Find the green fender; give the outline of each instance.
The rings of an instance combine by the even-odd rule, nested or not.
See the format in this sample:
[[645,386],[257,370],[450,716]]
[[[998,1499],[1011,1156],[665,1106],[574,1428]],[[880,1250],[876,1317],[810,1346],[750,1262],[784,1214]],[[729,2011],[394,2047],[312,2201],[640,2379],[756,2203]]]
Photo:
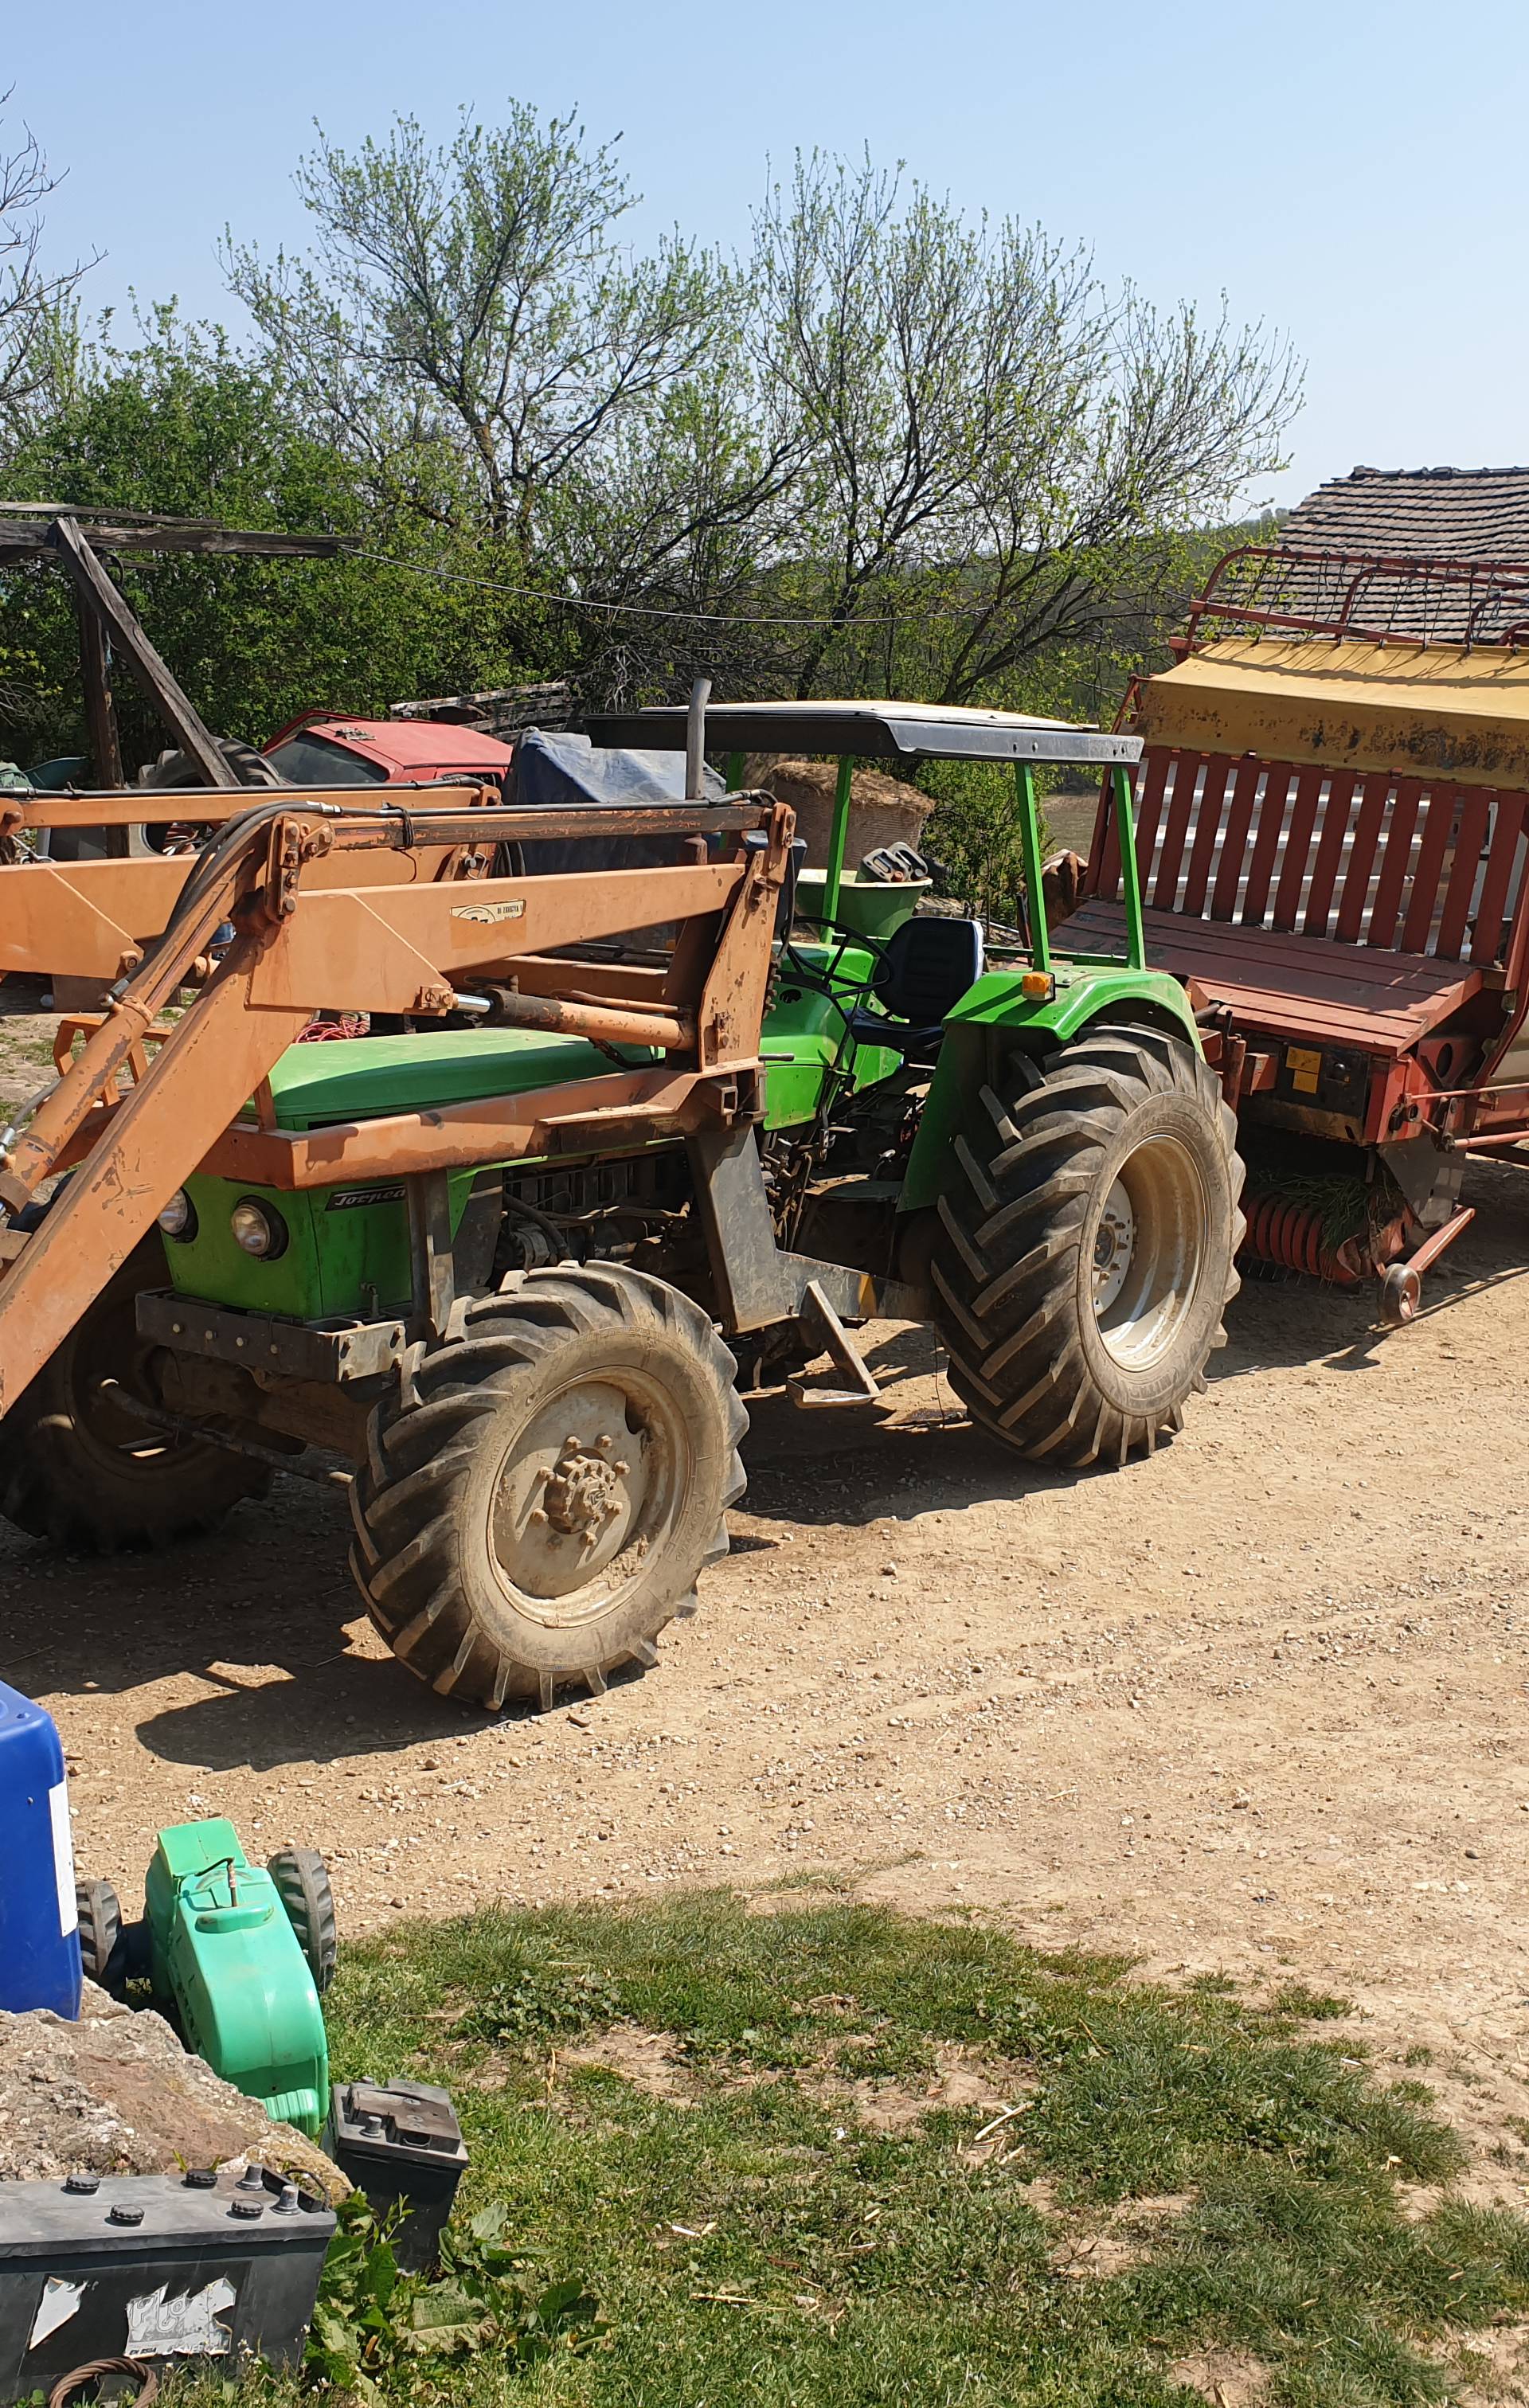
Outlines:
[[1053,996],[1029,996],[1022,990],[1027,966],[990,970],[976,982],[950,1017],[931,1088],[911,1152],[898,1208],[902,1213],[932,1206],[950,1182],[950,1153],[955,1139],[967,1125],[972,1103],[982,1085],[998,1083],[1005,1057],[1019,1046],[1026,1052],[1050,1052],[1072,1040],[1094,1019],[1140,1017],[1181,1034],[1198,1053],[1203,1050],[1185,990],[1168,974],[1113,964],[1057,963]]

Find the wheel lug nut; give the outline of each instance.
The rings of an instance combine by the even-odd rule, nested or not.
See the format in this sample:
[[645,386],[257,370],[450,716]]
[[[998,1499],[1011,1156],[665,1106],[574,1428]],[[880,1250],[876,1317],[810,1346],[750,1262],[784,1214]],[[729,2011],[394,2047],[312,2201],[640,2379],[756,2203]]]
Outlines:
[[539,1506],[531,1509],[528,1518],[532,1523],[544,1524],[548,1522],[549,1516],[545,1509]]
[[625,1477],[629,1472],[630,1467],[626,1461],[617,1461],[612,1468],[618,1475]]

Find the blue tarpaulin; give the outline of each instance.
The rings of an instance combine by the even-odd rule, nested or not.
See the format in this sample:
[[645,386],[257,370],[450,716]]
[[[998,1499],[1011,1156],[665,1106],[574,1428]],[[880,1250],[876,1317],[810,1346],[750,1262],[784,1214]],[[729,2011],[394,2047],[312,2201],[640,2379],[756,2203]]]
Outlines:
[[[572,809],[683,803],[685,761],[683,753],[597,748],[583,735],[529,729],[515,744],[515,801],[525,807]],[[522,839],[521,850],[528,875],[669,866],[680,857],[681,838],[651,835],[581,841],[570,838]],[[727,799],[724,782],[713,770],[706,770],[706,799],[721,803]]]
[[[531,729],[521,736],[516,746],[515,775],[517,799],[526,806],[610,806],[681,802],[684,798],[684,753],[593,747],[587,736]],[[719,801],[725,799],[724,782],[709,767],[705,773],[707,798]]]

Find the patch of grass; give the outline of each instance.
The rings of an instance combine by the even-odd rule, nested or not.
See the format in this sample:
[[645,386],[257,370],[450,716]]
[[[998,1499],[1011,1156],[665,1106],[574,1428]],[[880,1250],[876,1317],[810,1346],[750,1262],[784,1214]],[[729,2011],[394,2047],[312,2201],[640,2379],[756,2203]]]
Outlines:
[[620,1993],[596,1967],[589,1964],[531,1963],[481,1991],[465,2009],[458,2028],[468,2035],[493,2042],[519,2042],[525,2045],[608,2027],[621,2014]]
[[400,2386],[416,2395],[438,2375],[443,2363],[480,2351],[490,2353],[507,2369],[523,2370],[560,2350],[576,2355],[596,2343],[602,2332],[593,2300],[574,2283],[551,2287],[533,2300],[517,2282],[518,2259],[501,2242],[506,2211],[494,2206],[449,2228],[442,2241],[442,2264],[433,2274],[401,2272],[391,2242],[402,2211],[394,2207],[381,2225],[363,2200],[354,2197],[341,2208],[338,2230],[327,2253],[306,2355],[309,2382],[376,2403]]
[[[504,2201],[503,2247],[523,2300],[572,2282],[593,2297],[608,2330],[593,2348],[550,2347],[514,2375],[514,2397],[540,2408],[679,2408],[748,2401],[751,2408],[873,2408],[983,2401],[1023,2408],[1192,2408],[1201,2396],[1172,2380],[1175,2359],[1219,2347],[1249,2353],[1265,2367],[1279,2408],[1408,2408],[1442,2397],[1441,2359],[1460,2333],[1529,2309],[1529,2224],[1453,2205],[1405,2221],[1397,2184],[1447,2182],[1465,2152],[1408,2085],[1387,2086],[1301,2026],[1331,2010],[1303,1991],[1254,2009],[1212,1984],[1180,1993],[1132,1981],[1120,1962],[1030,1950],[977,1923],[916,1922],[879,1909],[811,1900],[763,1916],[714,1893],[629,1911],[571,1907],[407,1928],[345,1956],[329,2021],[340,2076],[417,2074],[453,2086],[473,2159],[458,2216]],[[1003,2121],[941,2099],[895,2134],[870,2128],[846,2101],[845,2080],[872,2072],[922,2101],[935,2056],[963,2055],[1020,2112]],[[554,2056],[577,2016],[663,2033],[684,2071],[679,2097],[603,2067],[566,2068]],[[388,2395],[474,2408],[505,2399],[510,2363],[491,2343],[442,2366],[411,2366]],[[1142,2219],[1143,2240],[1113,2272],[1079,2273],[1075,2243],[1133,2200],[1165,2194],[1187,2203]],[[486,2013],[521,2042],[485,2090],[443,2004]]]
[[1354,2012],[1352,2002],[1334,1995],[1314,1992],[1298,1983],[1283,1986],[1272,2002],[1273,2012],[1298,2020],[1315,2021],[1342,2019]]

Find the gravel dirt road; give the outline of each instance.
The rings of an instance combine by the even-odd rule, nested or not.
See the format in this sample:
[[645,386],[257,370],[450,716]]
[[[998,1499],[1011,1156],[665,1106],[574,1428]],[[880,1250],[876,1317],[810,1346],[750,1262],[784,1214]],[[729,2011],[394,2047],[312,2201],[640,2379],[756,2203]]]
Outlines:
[[1529,1176],[1481,1164],[1470,1175],[1479,1221],[1429,1283],[1424,1317],[1404,1333],[1375,1326],[1368,1297],[1251,1283],[1231,1311],[1231,1340],[1179,1440],[1122,1470],[1051,1476],[1007,1458],[964,1422],[922,1331],[871,1332],[888,1407],[819,1415],[757,1398],[733,1555],[706,1577],[700,1615],[666,1634],[656,1670],[543,1716],[468,1717],[413,1684],[372,1635],[348,1582],[344,1497],[282,1477],[266,1503],[241,1507],[221,1537],[160,1558],[82,1563],[0,1528],[0,1666],[57,1715],[71,1757],[79,1861],[136,1898],[155,1828],[202,1812],[228,1812],[252,1847],[298,1838],[330,1856],[345,1928],[496,1899],[650,1895],[658,1884],[728,1881],[761,1892],[811,1875],[917,1908],[998,1911],[1033,1940],[1121,1950],[1155,1971],[1220,1970],[1264,1985],[1294,1979],[1358,2000],[1382,2052],[1427,2044],[1452,2109],[1487,2134],[1529,2113],[1529,1773],[1524,1741],[1528,1550],[1522,1368],[1529,1357]]

